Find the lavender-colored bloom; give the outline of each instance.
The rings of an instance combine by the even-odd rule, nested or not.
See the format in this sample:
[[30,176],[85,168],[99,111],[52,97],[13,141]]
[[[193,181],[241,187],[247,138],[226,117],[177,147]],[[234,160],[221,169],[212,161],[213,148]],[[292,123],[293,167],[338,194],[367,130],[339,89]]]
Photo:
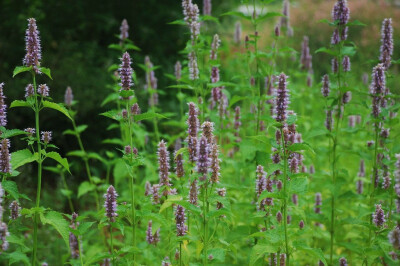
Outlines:
[[295,174],[296,173],[298,173],[298,168],[299,164],[297,159],[295,158],[297,157],[293,157],[290,161],[290,168],[291,172]]
[[376,204],[375,207],[375,211],[372,215],[374,224],[378,227],[382,227],[386,221],[385,216],[385,214],[382,208],[381,204]]
[[133,115],[137,115],[141,113],[141,110],[138,104],[139,103],[137,103],[133,104],[130,108],[130,114]]
[[34,88],[32,84],[28,84],[25,88],[25,98],[31,97],[34,96],[35,93]]
[[5,97],[3,91],[4,83],[0,83],[0,126],[1,126],[5,127],[7,124],[7,115],[6,109],[7,111],[7,106],[5,102]]
[[39,69],[40,65],[40,60],[42,59],[41,50],[41,44],[39,35],[39,31],[37,29],[36,21],[34,18],[30,18],[29,20],[28,18],[28,27],[26,31],[25,41],[26,43],[26,54],[23,60],[23,64],[28,67],[32,65],[34,72],[35,70],[36,74],[40,74],[41,73]]
[[303,39],[302,45],[302,49],[300,61],[303,69],[306,70],[311,70],[312,68],[312,56],[310,53],[309,43],[309,39],[308,36],[304,36]]
[[381,111],[380,106],[382,95],[385,91],[386,87],[386,81],[385,72],[384,74],[385,69],[383,64],[378,64],[377,66],[373,68],[372,77],[372,81],[370,87],[370,94],[372,94],[372,114],[375,118],[378,117]]
[[237,23],[236,21],[235,28],[234,37],[234,41],[236,44],[240,44],[241,40],[242,31],[241,24],[239,21]]
[[315,194],[315,205],[314,212],[318,214],[322,213],[321,212],[321,208],[320,208],[322,205],[322,197],[321,192],[320,194],[319,192]]
[[66,106],[71,107],[73,100],[74,97],[73,94],[72,90],[70,86],[68,86],[65,92],[64,99],[64,104],[65,102]]
[[188,145],[189,161],[193,163],[196,162],[197,158],[198,148],[198,141],[197,137],[188,136],[187,141]]
[[287,109],[289,102],[289,93],[287,89],[287,79],[288,77],[283,73],[281,73],[278,78],[278,87],[276,91],[275,110],[275,120],[278,122],[283,122],[286,120],[287,116]]
[[20,216],[21,216],[20,211],[21,211],[21,207],[19,206],[18,202],[14,200],[10,205],[9,207],[10,211],[10,219],[15,220]]
[[342,97],[342,100],[343,104],[346,104],[350,102],[352,97],[352,95],[351,91],[348,91],[344,93]]
[[129,26],[126,19],[123,19],[123,20],[120,27],[120,39],[122,42],[128,38],[129,36]]
[[351,65],[349,56],[344,56],[342,61],[343,71],[345,72],[349,72],[351,69]]
[[241,119],[240,115],[241,111],[240,106],[236,106],[235,109],[235,118],[234,127],[235,131],[234,134],[236,138],[236,142],[240,142],[241,141],[240,134]]
[[210,166],[211,170],[211,176],[210,181],[213,183],[219,183],[220,175],[220,164],[221,160],[219,158],[219,148],[217,144],[213,144],[211,148],[211,162]]
[[201,178],[205,180],[206,178],[206,174],[208,173],[210,164],[210,160],[209,156],[210,150],[206,137],[202,136],[200,139],[199,143],[199,147],[196,165],[196,169],[198,173],[202,176]]
[[199,127],[198,110],[196,106],[193,102],[189,102],[188,105],[189,107],[187,124],[188,126],[188,134],[189,136],[197,138],[198,130]]
[[[11,165],[11,155],[9,151],[10,145],[10,141],[7,139],[3,139],[2,141],[1,139],[0,154],[0,172],[4,174],[9,173],[11,173],[12,168]],[[1,198],[1,194],[0,196]]]
[[338,44],[340,41],[339,30],[337,29],[335,29],[332,34],[331,40],[331,44],[334,45]]
[[27,128],[23,131],[27,132],[27,136],[29,137],[32,137],[36,132],[35,128]]
[[185,21],[191,32],[192,45],[194,45],[195,41],[196,41],[197,37],[200,33],[199,13],[199,9],[197,5],[193,4],[191,0],[183,0],[182,3],[184,18]]
[[213,41],[211,45],[210,58],[212,60],[217,60],[217,55],[218,49],[220,45],[221,41],[218,34],[215,34],[213,38]]
[[152,187],[149,181],[146,181],[145,186],[145,191],[144,195],[147,196],[151,195],[152,193]]
[[193,51],[188,54],[188,60],[189,60],[188,64],[189,72],[189,76],[190,80],[195,80],[199,79],[199,71],[197,61],[197,57],[195,52]]
[[386,129],[382,128],[380,134],[380,136],[384,139],[388,138],[390,133],[390,128]]
[[[7,224],[4,221],[3,223],[0,219],[0,240],[2,243],[0,247],[0,255],[2,251],[6,251],[9,247],[9,241],[8,243],[7,238],[10,234],[9,233]],[[1,210],[0,210],[1,213],[3,211]]]
[[298,195],[297,194],[293,194],[292,196],[292,200],[293,204],[297,206],[298,204]]
[[282,190],[283,186],[283,184],[281,180],[278,180],[276,184],[277,188],[279,191]]
[[152,230],[152,220],[149,220],[148,225],[146,232],[146,242],[147,240],[148,244],[152,244],[156,246],[160,239],[159,233],[160,229],[158,229],[153,235]]
[[152,203],[155,204],[159,204],[160,202],[160,193],[159,195],[160,185],[158,184],[154,184],[152,187],[151,191],[152,199]]
[[183,156],[182,154],[177,154],[176,155],[177,151],[175,151],[174,156],[175,166],[175,171],[176,175],[178,178],[182,178],[185,174],[183,164],[184,163]]
[[284,0],[283,3],[282,12],[283,16],[281,18],[280,22],[280,26],[283,27],[289,28],[290,26],[290,4],[289,0]]
[[281,223],[282,219],[282,214],[279,210],[276,214],[276,218],[278,223]]
[[399,250],[400,248],[400,229],[397,227],[396,227],[391,231],[389,232],[388,237],[389,241],[392,245],[394,249]]
[[356,119],[355,116],[351,115],[349,116],[348,117],[348,125],[350,128],[354,128],[355,127],[355,123]]
[[300,230],[304,228],[304,222],[302,219],[299,223],[299,226]]
[[280,266],[286,266],[286,254],[285,253],[281,253],[280,256]]
[[175,77],[178,82],[181,78],[182,66],[180,61],[177,61],[174,68],[175,68]]
[[122,55],[121,62],[120,66],[118,70],[118,72],[120,77],[121,83],[120,81],[121,90],[130,90],[130,89],[134,84],[132,78],[133,70],[131,66],[131,60],[130,56],[128,52],[126,52]]
[[163,195],[168,195],[168,190],[171,185],[170,183],[169,172],[170,166],[169,162],[170,160],[168,151],[165,143],[162,139],[158,145],[158,152],[157,152],[159,168],[159,184],[164,187],[164,190]]
[[[219,188],[221,189],[217,189],[217,194],[221,197],[225,197],[226,195],[226,189],[224,188]],[[218,210],[223,208],[224,206],[221,202],[217,201],[217,204],[216,209]],[[224,215],[223,217],[225,217]]]
[[358,175],[360,177],[365,177],[365,164],[364,160],[360,160],[360,165]]
[[130,145],[128,145],[124,147],[124,153],[127,154],[131,154],[132,153],[132,149]]
[[382,188],[386,190],[390,188],[391,183],[391,179],[389,175],[387,175],[383,177],[383,179]]
[[213,133],[214,129],[214,124],[213,122],[205,121],[202,125],[202,137],[203,135],[206,139],[208,144],[210,145],[214,143],[214,137]]
[[186,218],[185,213],[185,209],[183,206],[179,205],[177,205],[175,213],[176,228],[176,232],[177,236],[182,236],[186,235],[187,231],[187,227],[185,224]]
[[206,15],[211,16],[211,11],[212,7],[211,0],[203,0],[203,15]]
[[346,258],[343,257],[339,259],[339,265],[342,266],[347,266],[348,264]]
[[358,180],[356,183],[356,190],[358,194],[362,194],[363,192],[363,180]]
[[107,191],[103,196],[105,200],[104,204],[105,210],[105,215],[108,219],[109,217],[110,222],[115,222],[115,217],[116,217],[119,215],[116,213],[117,209],[117,199],[118,195],[114,187],[111,184],[107,190]]
[[331,66],[332,70],[333,73],[337,73],[339,68],[339,64],[336,58],[333,58],[331,62]]
[[382,25],[381,32],[381,36],[380,59],[381,63],[384,64],[386,70],[390,67],[391,63],[391,57],[393,53],[393,35],[392,20],[391,18],[387,18],[383,20]]
[[[79,258],[80,254],[79,244],[77,236],[75,236],[71,231],[69,234],[69,243],[71,254],[71,258],[75,259]],[[79,225],[79,221],[78,223],[77,220],[78,214],[75,213],[75,211],[72,215],[71,223],[70,224],[70,228],[77,230]]]
[[362,80],[363,84],[367,85],[369,81],[369,75],[367,73],[363,73],[362,78]]
[[38,90],[38,94],[39,94],[43,97],[49,97],[49,90],[50,90],[48,86],[45,84],[40,84],[38,87],[37,92]]
[[338,0],[336,4],[334,6],[332,12],[332,17],[333,21],[338,21],[338,25],[344,25],[348,23],[350,16],[350,9],[349,9],[347,4],[347,0]]
[[326,130],[332,131],[333,127],[333,111],[331,110],[326,110],[326,114],[325,127],[328,129]]
[[199,180],[195,179],[191,182],[190,181],[189,198],[189,202],[194,205],[197,206],[198,204],[198,189],[199,191],[198,185],[198,181]]
[[42,131],[41,134],[41,140],[46,144],[50,143],[52,139],[52,132],[50,131]]
[[124,108],[121,112],[121,115],[124,120],[128,120],[128,111],[125,109]]

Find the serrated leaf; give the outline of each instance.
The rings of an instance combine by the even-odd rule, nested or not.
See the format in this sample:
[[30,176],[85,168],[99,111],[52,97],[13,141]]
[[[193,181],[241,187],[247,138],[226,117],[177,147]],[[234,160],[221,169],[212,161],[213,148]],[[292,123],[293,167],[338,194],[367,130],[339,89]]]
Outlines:
[[294,143],[287,147],[287,149],[293,152],[297,151],[301,151],[304,150],[309,151],[314,154],[315,154],[315,152],[312,148],[308,143]]
[[67,247],[68,249],[69,247],[69,224],[63,217],[61,213],[54,211],[50,211],[45,214],[41,213],[40,218],[43,224],[49,224],[55,228],[59,233],[64,240]]
[[44,108],[48,108],[56,110],[62,113],[71,120],[73,120],[72,119],[68,111],[63,105],[47,101],[42,101],[43,106]]
[[69,167],[68,160],[66,158],[62,158],[61,155],[56,152],[48,152],[50,153],[46,153],[46,157],[50,158],[56,161],[62,165],[68,172],[70,172]]
[[135,45],[133,44],[127,44],[124,46],[126,50],[130,50],[141,51],[141,49]]
[[10,108],[19,107],[31,107],[31,106],[28,102],[21,100],[15,100],[11,103]]
[[81,133],[85,131],[88,127],[88,125],[80,125],[76,127],[76,131],[79,133]]
[[325,47],[322,47],[318,49],[313,53],[326,53],[331,55],[336,56],[336,52],[332,50]]
[[22,194],[19,193],[18,189],[17,184],[13,181],[6,180],[6,181],[1,182],[3,189],[7,192],[16,200],[20,199],[18,198],[23,198],[29,200],[30,200],[26,195]]
[[25,66],[18,66],[14,69],[13,74],[13,78],[17,75],[24,72],[28,72],[32,70],[32,66],[27,67]]
[[78,189],[78,198],[79,198],[84,195],[91,191],[92,191],[97,187],[93,184],[91,184],[87,181],[85,181],[81,183]]
[[20,135],[25,135],[28,133],[22,130],[16,129],[14,129],[8,130],[4,128],[0,131],[2,132],[1,134],[1,138],[5,139],[8,138]]
[[81,157],[85,157],[85,155],[86,155],[84,151],[78,150],[76,150],[74,151],[69,152],[65,155],[68,156],[72,156]]
[[11,265],[17,262],[22,262],[26,265],[30,265],[30,261],[26,254],[25,254],[20,251],[14,251],[14,252],[7,254],[5,254],[3,255],[9,259],[9,265]]
[[250,257],[250,265],[254,265],[258,260],[264,256],[264,254],[268,253],[275,253],[278,251],[279,247],[280,246],[276,246],[268,244],[256,244],[252,249]]
[[26,149],[22,150],[19,150],[15,152],[11,153],[11,164],[13,169],[16,169],[21,166],[34,161],[38,159],[38,157],[37,153],[33,154],[32,154],[30,150]]
[[177,151],[176,152],[174,155],[174,159],[175,158],[179,155],[183,153],[187,153],[188,152],[188,148],[186,147],[182,147],[184,148],[181,148]]
[[167,118],[167,117],[157,113],[153,112],[148,112],[140,114],[134,116],[134,120],[137,122],[138,121],[147,120],[151,119],[156,118],[162,119]]
[[49,68],[41,67],[39,67],[39,70],[44,74],[50,78],[52,80],[51,72]]
[[116,110],[112,110],[105,112],[100,114],[100,115],[113,119],[117,121],[120,121],[122,119],[121,112]]
[[237,16],[247,20],[251,20],[251,17],[244,14],[244,13],[237,11],[231,11],[224,13],[220,16],[232,15],[233,16]]
[[110,44],[108,47],[108,48],[116,50],[122,51],[122,47],[118,44]]

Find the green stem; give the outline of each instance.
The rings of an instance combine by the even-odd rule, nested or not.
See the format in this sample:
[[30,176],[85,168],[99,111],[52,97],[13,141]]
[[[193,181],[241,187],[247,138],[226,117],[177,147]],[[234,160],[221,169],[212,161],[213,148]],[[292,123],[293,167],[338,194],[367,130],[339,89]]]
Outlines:
[[99,206],[99,198],[97,190],[97,186],[95,185],[91,174],[90,167],[88,161],[87,154],[85,150],[81,139],[80,134],[77,130],[75,119],[73,117],[72,122],[73,126],[78,143],[80,149],[84,155],[84,157],[83,157],[86,173],[88,177],[90,184],[95,186],[96,187],[94,191],[95,192],[95,196],[96,206],[97,211],[99,211],[100,207]]
[[32,265],[36,265],[37,257],[38,226],[39,220],[39,216],[38,212],[37,212],[40,205],[41,186],[42,172],[42,161],[40,137],[39,116],[39,112],[40,112],[38,99],[35,74],[33,72],[33,82],[35,94],[35,121],[36,139],[37,143],[38,161],[38,174],[36,199],[36,203],[35,207],[38,208],[35,210],[34,223],[33,243],[32,260]]
[[[61,175],[63,183],[64,186],[67,191],[69,191],[69,189],[66,181],[64,172],[62,170]],[[74,210],[74,209],[70,195],[67,195],[67,197],[69,204],[70,209],[73,214]]]
[[289,266],[290,264],[289,262],[290,258],[289,247],[287,229],[287,178],[287,169],[288,165],[287,158],[285,142],[283,128],[282,126],[280,130],[281,132],[281,139],[283,151],[283,159],[284,163],[283,176],[283,182],[284,204],[283,209],[284,215],[283,220],[285,236],[285,251],[287,259],[287,265]]
[[179,265],[182,266],[182,241],[180,241],[179,248]]
[[115,265],[114,249],[113,244],[113,240],[112,229],[111,222],[109,226],[110,235],[111,247],[112,261],[113,261],[112,265]]
[[207,214],[207,204],[206,204],[208,200],[207,197],[207,183],[205,183],[204,186],[205,186],[203,190],[203,221],[204,239],[204,250],[203,248],[204,255],[203,264],[206,265],[207,265],[208,260],[207,255],[207,247],[208,243],[207,234],[207,222],[206,218]]

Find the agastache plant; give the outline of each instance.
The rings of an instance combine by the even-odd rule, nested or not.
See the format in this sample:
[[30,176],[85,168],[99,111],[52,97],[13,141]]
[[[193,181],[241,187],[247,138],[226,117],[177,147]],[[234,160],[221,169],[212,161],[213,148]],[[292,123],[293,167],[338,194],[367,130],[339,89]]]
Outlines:
[[[49,87],[45,84],[37,85],[36,79],[41,77],[40,74],[44,74],[51,79],[50,69],[41,66],[41,59],[42,59],[40,38],[35,18],[29,18],[25,38],[26,46],[26,54],[23,60],[24,66],[16,67],[12,76],[25,72],[30,72],[32,79],[32,84],[27,86],[26,95],[26,101],[14,101],[10,107],[29,107],[35,112],[35,131],[31,130],[31,137],[27,140],[33,152],[38,155],[35,160],[38,164],[37,184],[36,201],[35,206],[36,210],[33,215],[33,240],[31,261],[32,265],[36,265],[37,261],[38,235],[39,213],[41,193],[42,173],[42,167],[43,161],[47,158],[53,159],[62,165],[65,169],[69,171],[68,161],[62,158],[58,153],[53,151],[48,152],[49,144],[51,140],[51,132],[45,131],[41,133],[39,125],[39,113],[44,108],[50,108],[59,111],[71,119],[66,109],[61,105],[50,101],[49,94]],[[2,145],[3,149],[9,144],[3,141]],[[34,142],[37,142],[36,151],[34,148]],[[35,132],[36,136],[32,136]]]

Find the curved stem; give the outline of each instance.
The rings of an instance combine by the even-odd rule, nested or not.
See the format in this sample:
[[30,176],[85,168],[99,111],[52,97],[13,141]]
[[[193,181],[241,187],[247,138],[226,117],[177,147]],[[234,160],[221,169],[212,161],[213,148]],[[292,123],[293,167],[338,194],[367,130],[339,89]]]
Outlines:
[[283,219],[285,238],[285,251],[287,259],[287,265],[289,266],[290,265],[289,260],[290,262],[289,244],[288,242],[287,225],[287,178],[287,169],[288,165],[287,158],[285,142],[284,136],[283,127],[280,128],[281,134],[281,138],[283,153],[284,168],[283,171],[283,191],[284,195],[283,214]]

